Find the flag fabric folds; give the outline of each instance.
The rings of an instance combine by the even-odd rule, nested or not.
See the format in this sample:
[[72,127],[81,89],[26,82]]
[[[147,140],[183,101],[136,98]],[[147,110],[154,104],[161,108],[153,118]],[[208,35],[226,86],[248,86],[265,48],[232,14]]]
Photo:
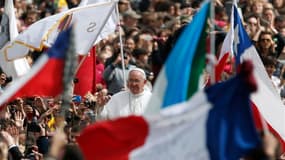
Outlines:
[[254,74],[256,78],[258,86],[258,91],[252,95],[251,99],[257,108],[259,112],[265,120],[279,135],[283,140],[284,143],[285,139],[285,110],[284,105],[281,99],[273,85],[255,48],[252,44],[250,39],[247,34],[243,26],[236,5],[233,6],[234,20],[233,27],[234,31],[234,35],[233,48],[236,60],[237,66],[241,62],[245,60],[251,60],[254,65]]
[[62,32],[58,37],[54,45],[49,49],[47,53],[42,55],[36,62],[28,74],[16,80],[12,85],[7,87],[4,92],[0,97],[0,106],[9,101],[18,97],[39,96],[58,96],[62,91],[62,79],[64,67],[64,62],[65,54],[72,54],[67,52],[69,47],[73,45],[71,40],[72,36],[71,35],[72,29],[70,28],[67,30]]
[[[9,0],[5,0],[4,13],[2,14],[1,27],[5,28],[3,33],[1,33],[0,38],[0,48],[1,48],[10,41],[14,40],[18,35],[18,32],[16,20],[14,8],[13,1]],[[2,69],[8,76],[12,76],[13,78],[14,79],[25,74],[30,70],[30,66],[25,58],[18,59],[13,61],[7,61],[2,51],[0,51],[0,65]]]
[[96,91],[96,47],[92,47],[88,55],[86,55],[86,57],[81,56],[79,61],[81,61],[83,60],[82,64],[80,65],[76,74],[76,78],[78,79],[78,82],[74,84],[74,94],[79,95],[83,97],[89,92],[91,93],[95,93]]
[[185,101],[188,99],[199,89],[200,79],[202,76],[206,61],[206,35],[207,37],[206,29],[208,28],[207,21],[208,15],[209,17],[210,2],[205,2],[198,13],[196,14],[191,23],[187,25],[176,43],[169,56],[166,62],[160,72],[154,86],[153,91],[153,95],[146,110],[146,114],[151,114],[159,112],[160,109],[173,104]]
[[[105,38],[109,35],[116,30],[118,23],[118,14],[117,16],[116,11],[114,8],[111,12],[111,13],[108,18],[108,20],[107,20],[105,25],[104,26],[104,27],[98,36],[97,41],[96,39],[96,43]],[[80,7],[83,6],[94,4],[102,2],[111,2],[113,1],[114,3],[114,0],[81,0],[81,1],[79,5]]]
[[111,14],[115,9],[117,1],[111,1],[109,2],[104,2],[100,3],[92,4],[86,6],[74,8],[43,19],[36,22],[30,26],[17,37],[11,44],[7,45],[3,49],[5,57],[9,60],[12,60],[26,55],[29,49],[37,50],[41,50],[45,47],[49,47],[52,46],[59,33],[65,28],[71,25],[69,24],[74,24],[75,43],[76,47],[76,53],[81,54],[87,54],[92,46],[108,35],[114,32],[115,26],[109,26],[117,24],[117,17],[112,16],[113,23],[108,23],[108,26],[104,26],[109,19]]
[[150,116],[144,118],[137,116],[131,116],[114,120],[99,122],[89,126],[83,130],[77,141],[84,155],[87,160],[94,160],[98,159],[103,160],[125,160],[129,159],[142,160],[153,160],[162,159],[166,160],[179,159],[185,159],[186,156],[188,160],[205,159],[217,159],[221,160],[228,159],[238,159],[248,154],[254,149],[260,147],[261,143],[253,122],[249,100],[250,93],[256,89],[251,73],[252,69],[252,65],[244,65],[240,74],[229,80],[212,86],[203,91],[199,91],[188,101],[174,105],[163,110],[161,110],[160,115]]

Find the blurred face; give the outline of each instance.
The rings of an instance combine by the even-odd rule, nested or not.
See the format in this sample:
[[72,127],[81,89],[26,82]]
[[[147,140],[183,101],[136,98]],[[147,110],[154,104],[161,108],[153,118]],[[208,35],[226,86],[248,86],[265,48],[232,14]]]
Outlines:
[[70,139],[69,137],[70,143],[78,144],[77,143],[76,138],[78,138],[80,134],[81,133],[71,132],[70,135]]
[[264,13],[264,17],[267,21],[272,22],[273,21],[275,16],[273,12],[273,10],[269,9],[267,9]]
[[128,17],[124,18],[123,22],[124,21],[123,23],[128,27],[137,27],[138,19],[131,17]]
[[256,18],[254,17],[250,17],[252,18],[249,18],[247,23],[250,31],[252,33],[256,33],[257,29],[257,23],[258,23]]
[[270,78],[271,78],[273,74],[275,71],[275,66],[273,65],[267,65],[269,66],[265,66],[267,74],[268,74]]
[[5,84],[6,78],[6,76],[3,72],[0,76],[0,86],[4,84]]
[[123,2],[119,2],[118,5],[119,11],[122,13],[128,10],[129,8],[129,3]]
[[148,34],[141,34],[139,37],[139,42],[138,40],[137,47],[139,48],[143,48],[147,50],[149,54],[150,53],[151,53],[153,49],[153,40],[152,35]]
[[148,55],[147,54],[145,55],[140,55],[138,58],[138,60],[146,64],[148,63]]
[[30,25],[37,21],[37,14],[31,13],[33,14],[28,14],[25,22],[26,22],[27,25]]
[[144,89],[144,84],[145,86],[146,81],[143,77],[143,74],[139,71],[131,71],[129,74],[129,76],[127,84],[129,89],[130,89],[131,93],[136,94],[142,93]]
[[270,34],[263,34],[262,36],[261,34],[260,41],[260,46],[265,49],[266,49],[270,48],[273,42],[272,38]]
[[253,13],[260,14],[262,13],[263,9],[263,4],[260,2],[256,3],[254,3],[252,7],[252,9]]
[[273,0],[273,3],[274,7],[279,8],[281,8],[282,7],[284,2],[282,1],[284,0]]
[[128,50],[133,51],[135,47],[135,43],[133,39],[130,38],[126,40],[126,44],[125,44],[127,49],[130,49]]
[[30,105],[24,105],[24,112],[26,113],[27,117],[28,120],[32,120],[33,116],[34,116],[33,109]]

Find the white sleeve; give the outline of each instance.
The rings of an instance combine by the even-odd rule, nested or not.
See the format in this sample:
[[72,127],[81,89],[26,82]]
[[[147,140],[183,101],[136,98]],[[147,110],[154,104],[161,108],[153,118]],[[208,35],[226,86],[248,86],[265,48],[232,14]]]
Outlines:
[[113,116],[112,111],[113,113],[115,103],[113,98],[111,98],[107,103],[107,105],[106,103],[98,113],[97,111],[97,120],[106,120],[112,118],[112,114]]

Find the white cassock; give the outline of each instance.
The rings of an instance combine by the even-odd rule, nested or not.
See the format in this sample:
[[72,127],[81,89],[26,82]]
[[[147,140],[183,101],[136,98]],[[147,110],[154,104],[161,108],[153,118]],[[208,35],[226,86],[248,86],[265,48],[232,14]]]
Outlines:
[[152,94],[150,91],[146,90],[145,89],[142,93],[134,95],[129,91],[122,91],[112,96],[108,103],[105,105],[103,110],[100,114],[100,118],[106,119],[106,118],[110,119],[132,115],[141,115],[144,113],[148,103]]

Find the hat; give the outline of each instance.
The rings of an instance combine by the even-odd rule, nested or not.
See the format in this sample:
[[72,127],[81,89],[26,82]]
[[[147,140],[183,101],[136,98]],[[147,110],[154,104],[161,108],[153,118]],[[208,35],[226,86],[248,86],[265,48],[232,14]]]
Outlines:
[[138,14],[134,11],[132,10],[128,10],[122,14],[124,15],[122,16],[127,17],[131,17],[135,19],[140,19],[141,17],[142,16]]
[[129,71],[129,75],[132,71],[137,71],[141,73],[144,80],[145,78],[146,80],[146,74],[144,70],[140,68],[136,67],[134,68],[133,68]]

